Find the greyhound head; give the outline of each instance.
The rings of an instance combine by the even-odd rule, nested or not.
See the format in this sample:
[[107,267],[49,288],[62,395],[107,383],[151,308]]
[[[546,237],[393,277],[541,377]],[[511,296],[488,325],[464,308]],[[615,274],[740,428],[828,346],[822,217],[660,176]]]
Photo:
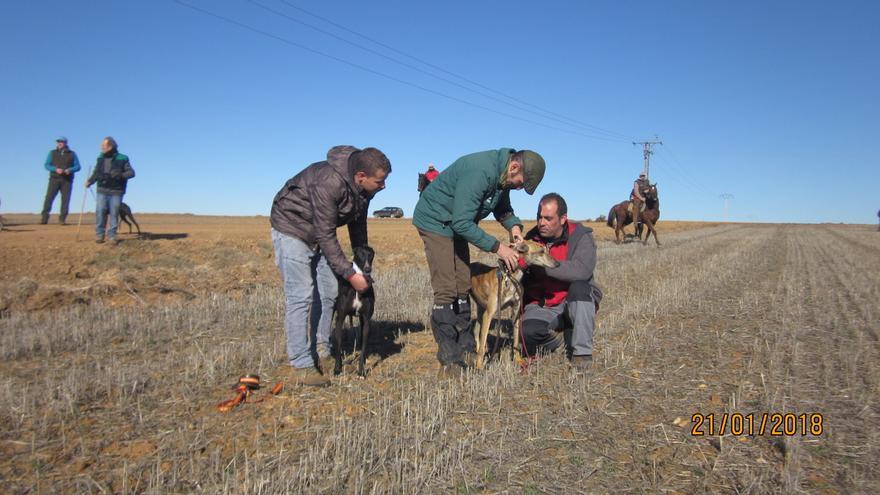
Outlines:
[[559,262],[552,257],[549,253],[549,249],[533,241],[525,240],[518,243],[513,246],[527,265],[539,266],[551,268],[555,268],[559,266]]
[[372,270],[372,266],[375,254],[374,250],[368,246],[358,246],[353,249],[354,263],[366,274],[370,274]]

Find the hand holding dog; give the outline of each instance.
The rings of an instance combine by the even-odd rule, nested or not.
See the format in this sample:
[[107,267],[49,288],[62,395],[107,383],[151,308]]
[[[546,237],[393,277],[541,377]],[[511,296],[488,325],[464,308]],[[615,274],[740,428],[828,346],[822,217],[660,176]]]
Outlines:
[[356,291],[360,293],[365,292],[369,288],[370,284],[365,276],[356,272],[349,280],[349,282]]
[[514,270],[518,263],[519,256],[517,252],[513,249],[504,243],[500,244],[496,253],[499,258],[503,260],[508,269],[512,271]]

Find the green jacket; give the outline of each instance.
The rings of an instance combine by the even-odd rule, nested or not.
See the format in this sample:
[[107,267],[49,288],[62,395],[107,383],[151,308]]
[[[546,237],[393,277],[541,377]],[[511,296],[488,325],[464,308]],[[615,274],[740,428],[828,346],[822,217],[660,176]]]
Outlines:
[[448,237],[459,236],[484,251],[493,252],[497,250],[499,241],[478,227],[477,223],[491,213],[508,231],[515,225],[521,225],[520,219],[514,215],[509,198],[509,190],[500,188],[500,179],[514,150],[509,148],[475,153],[461,157],[448,167],[425,189],[416,206],[413,217],[413,224],[423,231]]

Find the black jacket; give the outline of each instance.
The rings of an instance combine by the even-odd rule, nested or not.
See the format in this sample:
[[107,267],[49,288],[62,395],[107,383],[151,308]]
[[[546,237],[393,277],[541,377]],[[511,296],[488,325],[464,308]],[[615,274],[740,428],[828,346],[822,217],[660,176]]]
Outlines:
[[127,156],[115,150],[105,154],[103,153],[98,156],[95,167],[87,181],[87,186],[97,182],[98,186],[97,191],[102,194],[117,195],[122,195],[126,192],[127,181],[135,176],[135,172],[131,165]]
[[271,208],[270,221],[272,227],[282,233],[299,239],[314,249],[320,248],[335,274],[347,278],[355,273],[352,264],[344,255],[336,235],[337,226],[348,225],[352,247],[367,245],[367,214],[370,201],[363,189],[354,183],[354,172],[349,162],[350,155],[359,149],[352,146],[335,146],[328,151],[327,160],[311,164],[287,182],[276,195]]

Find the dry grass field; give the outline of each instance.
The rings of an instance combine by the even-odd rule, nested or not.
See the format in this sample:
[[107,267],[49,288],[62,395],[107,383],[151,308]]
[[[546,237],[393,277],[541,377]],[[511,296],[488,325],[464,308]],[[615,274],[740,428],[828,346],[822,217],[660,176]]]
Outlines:
[[[521,372],[504,352],[483,372],[469,373],[462,382],[437,382],[434,342],[427,327],[430,290],[420,240],[407,220],[370,221],[371,243],[378,252],[375,277],[378,303],[365,381],[357,378],[351,365],[324,390],[287,387],[281,395],[220,414],[215,404],[233,396],[230,387],[242,373],[258,373],[270,384],[279,377],[284,360],[283,305],[266,219],[136,214],[146,238],[124,235],[121,246],[94,245],[92,224],[84,225],[77,243],[75,226],[36,225],[36,216],[6,215],[7,227],[0,236],[0,493],[705,493],[877,493],[880,489],[880,352],[880,235],[870,226],[818,225],[744,225],[659,222],[661,247],[611,243],[612,230],[592,223],[600,240],[597,276],[606,293],[599,315],[594,369],[585,376],[570,373],[561,355],[550,355]],[[753,428],[728,421],[724,434],[694,436],[694,414],[713,415],[714,425],[753,413]],[[764,413],[792,413],[778,425],[779,436],[758,429]]]

